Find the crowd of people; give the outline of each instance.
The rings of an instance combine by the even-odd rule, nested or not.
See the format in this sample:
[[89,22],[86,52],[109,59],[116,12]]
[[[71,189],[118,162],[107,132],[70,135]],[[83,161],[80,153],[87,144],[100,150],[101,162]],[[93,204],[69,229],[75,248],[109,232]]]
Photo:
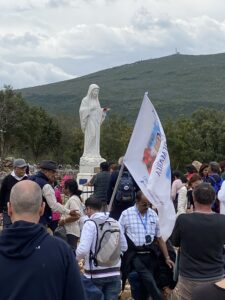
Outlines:
[[[0,192],[0,211],[3,221],[3,229],[0,235],[0,268],[5,271],[0,273],[0,289],[1,299],[54,299],[65,300],[69,299],[116,300],[124,289],[127,281],[130,285],[132,299],[139,300],[151,299],[155,300],[170,299],[177,300],[225,299],[224,260],[225,230],[225,163],[209,162],[208,164],[195,161],[186,166],[186,173],[176,170],[172,172],[171,197],[168,201],[173,201],[177,217],[171,237],[166,241],[162,239],[157,210],[139,188],[120,157],[118,164],[105,162],[100,164],[100,172],[96,174],[84,185],[93,187],[93,194],[84,201],[75,176],[68,174],[62,178],[57,177],[58,165],[53,161],[47,160],[40,162],[38,170],[33,174],[28,174],[26,160],[18,158],[13,161],[13,169],[2,181]],[[81,273],[76,263],[83,265]]]

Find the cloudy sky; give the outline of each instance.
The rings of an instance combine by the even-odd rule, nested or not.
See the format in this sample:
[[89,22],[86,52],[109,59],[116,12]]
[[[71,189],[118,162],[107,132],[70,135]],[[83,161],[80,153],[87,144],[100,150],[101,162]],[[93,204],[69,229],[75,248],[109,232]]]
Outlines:
[[0,87],[10,84],[15,88],[19,88],[49,83],[73,78],[111,67],[146,59],[154,58],[169,55],[175,53],[175,49],[184,54],[208,54],[225,52],[225,0],[219,0],[6,0],[0,0]]

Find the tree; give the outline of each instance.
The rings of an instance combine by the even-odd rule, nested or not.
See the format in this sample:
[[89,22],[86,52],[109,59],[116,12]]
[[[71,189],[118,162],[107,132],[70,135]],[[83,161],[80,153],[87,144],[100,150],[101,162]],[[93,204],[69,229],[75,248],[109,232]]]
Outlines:
[[1,156],[4,156],[5,153],[9,153],[9,151],[15,151],[17,144],[17,137],[18,131],[20,131],[22,127],[23,120],[26,116],[28,112],[28,106],[22,98],[20,93],[15,92],[10,86],[5,86],[5,88],[0,91],[0,119],[1,141]]
[[171,162],[172,169],[176,169],[178,168],[183,169],[186,164],[190,163],[194,160],[198,160],[202,162],[217,161],[224,160],[225,138],[225,116],[224,112],[219,111],[212,109],[200,108],[192,114],[191,118],[185,117],[180,118],[174,122],[170,120],[166,121],[164,126],[167,139],[168,146]]
[[193,137],[195,146],[194,148],[199,156],[199,160],[208,162],[211,161],[217,161],[224,160],[225,152],[224,154],[225,144],[225,135],[224,131],[225,119],[225,112],[219,111],[212,109],[201,108],[194,112],[192,116],[193,122]]
[[116,115],[111,115],[103,124],[101,128],[101,155],[108,160],[117,161],[119,157],[124,155],[126,151],[129,141],[133,129],[131,126],[126,120],[126,119],[120,117]]
[[26,145],[31,151],[33,155],[34,160],[37,161],[41,157],[48,155],[49,158],[54,156],[57,152],[58,146],[59,148],[62,133],[61,132],[59,126],[57,122],[54,118],[49,116],[42,108],[38,107],[32,107],[29,109],[29,113],[24,121],[23,125],[23,129],[20,133],[20,140],[24,142]]

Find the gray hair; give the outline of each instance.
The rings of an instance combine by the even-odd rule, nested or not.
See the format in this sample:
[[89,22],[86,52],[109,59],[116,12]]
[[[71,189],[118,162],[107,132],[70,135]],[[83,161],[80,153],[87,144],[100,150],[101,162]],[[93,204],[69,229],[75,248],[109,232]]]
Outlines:
[[216,198],[216,194],[214,188],[210,185],[212,184],[204,182],[197,186],[193,191],[194,200],[201,204],[206,205],[210,205],[214,202]]
[[209,166],[212,172],[215,173],[219,174],[220,176],[220,167],[219,163],[218,163],[214,161],[213,161],[209,163]]
[[38,184],[30,180],[23,180],[14,185],[11,191],[10,196],[10,201],[15,213],[20,214],[30,214],[34,215],[38,212],[42,202],[42,191]]

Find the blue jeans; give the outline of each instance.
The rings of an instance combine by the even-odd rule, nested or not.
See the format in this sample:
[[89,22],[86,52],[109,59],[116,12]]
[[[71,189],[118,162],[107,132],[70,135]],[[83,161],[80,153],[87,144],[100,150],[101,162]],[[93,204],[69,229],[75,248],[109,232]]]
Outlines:
[[94,284],[91,279],[86,278],[84,275],[81,275],[81,279],[83,283],[87,299],[88,300],[104,300],[104,296],[103,294]]
[[120,276],[109,276],[111,277],[97,278],[93,278],[92,280],[95,285],[101,290],[104,295],[104,300],[118,300],[118,296],[121,290],[121,283]]

